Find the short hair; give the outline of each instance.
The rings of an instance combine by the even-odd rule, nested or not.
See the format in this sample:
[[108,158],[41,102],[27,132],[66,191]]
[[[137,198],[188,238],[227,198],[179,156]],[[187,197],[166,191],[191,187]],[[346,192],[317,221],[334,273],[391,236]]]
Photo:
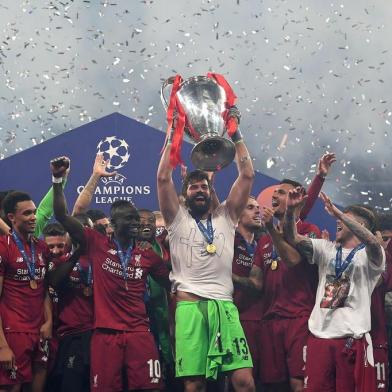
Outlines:
[[288,179],[282,179],[284,180],[280,181],[280,184],[287,184],[291,185],[295,188],[299,187],[303,187],[304,186],[300,183],[294,180]]
[[16,191],[14,190],[3,190],[5,191],[0,191],[0,205],[2,206],[3,201],[6,196],[10,193]]
[[44,238],[48,237],[61,236],[65,236],[67,233],[64,228],[61,224],[56,222],[57,223],[50,223],[45,226],[42,232]]
[[379,228],[380,231],[388,230],[392,230],[392,213],[382,213],[384,214],[379,214],[378,218]]
[[86,213],[92,221],[94,223],[98,220],[102,219],[107,218],[107,216],[102,210],[96,209],[91,209],[87,211],[86,212]]
[[15,212],[17,203],[25,201],[29,201],[32,200],[29,194],[19,191],[12,191],[7,194],[4,199],[2,205],[4,212],[4,213],[7,217],[7,214]]
[[91,218],[85,213],[79,213],[72,216],[79,221],[84,227],[91,227],[90,224]]
[[182,188],[181,192],[183,196],[186,196],[186,192],[189,185],[189,184],[193,182],[206,180],[208,184],[209,189],[211,190],[211,183],[207,173],[204,171],[200,170],[196,170],[187,174],[183,180]]
[[373,207],[369,205],[365,204],[355,204],[349,207],[353,207],[353,206],[362,208],[370,212],[374,215],[374,221],[372,229],[368,229],[371,230],[374,235],[376,231],[379,230],[379,215],[376,209]]
[[133,211],[137,213],[137,210],[133,203],[130,202],[130,201],[119,199],[121,200],[115,200],[117,201],[113,202],[110,208],[110,213],[111,219],[113,216],[115,212],[116,214],[116,210],[121,209],[125,207],[131,208]]
[[350,213],[354,215],[364,221],[365,225],[369,230],[373,232],[376,224],[376,219],[375,215],[369,208],[358,205],[352,205],[347,207],[342,211],[345,213]]

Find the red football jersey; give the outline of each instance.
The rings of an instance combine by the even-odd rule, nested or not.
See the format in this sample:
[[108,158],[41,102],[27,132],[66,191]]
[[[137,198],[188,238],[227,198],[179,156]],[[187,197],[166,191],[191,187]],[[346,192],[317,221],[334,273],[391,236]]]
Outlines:
[[132,255],[126,271],[127,277],[124,281],[122,268],[115,243],[110,238],[91,229],[86,228],[84,232],[87,242],[87,258],[92,261],[94,282],[94,328],[106,328],[127,331],[149,331],[149,323],[143,298],[146,288],[146,280],[149,273],[154,279],[168,278],[169,272],[167,266],[159,256],[151,249],[143,250],[137,247],[132,251]]
[[[79,259],[79,263],[83,271],[83,278],[77,265],[73,269],[67,281],[57,291],[57,295],[58,301],[57,305],[58,323],[57,333],[59,338],[68,335],[81,333],[92,329],[94,317],[93,310],[93,303],[92,290],[90,296],[84,295],[87,281],[88,268],[91,263],[84,255]],[[62,263],[66,263],[71,255],[67,255],[58,259],[53,262],[53,270]]]
[[[254,263],[263,270],[263,298],[262,319],[285,318],[291,318],[309,316],[313,308],[314,304],[318,281],[318,275],[317,266],[310,264],[304,260],[294,267],[289,268],[283,260],[278,256],[273,260],[273,243],[270,235],[265,235],[259,240],[255,255]],[[308,236],[314,238],[320,238],[321,234],[317,226],[306,222],[299,221],[297,224],[297,230],[299,234]]]
[[[23,258],[11,235],[0,236],[0,274],[3,278],[3,287],[0,302],[0,313],[2,321],[3,330],[6,332],[17,332],[38,333],[41,326],[44,321],[44,302],[46,290],[44,279],[50,257],[49,249],[44,241],[34,238],[36,256],[35,265],[35,273],[37,285],[36,289],[30,288],[30,278],[27,264]],[[31,258],[31,253],[30,244],[22,240],[24,248],[28,256]]]
[[386,258],[386,270],[382,275],[382,279],[381,283],[377,285],[372,294],[371,301],[371,332],[370,332],[374,346],[382,346],[387,347],[387,337],[385,307],[385,295],[388,291],[392,291],[392,258],[390,253],[386,250],[385,252]]
[[[262,300],[262,293],[257,294],[235,286],[233,300],[238,309],[240,317],[240,320],[261,320]],[[241,277],[248,277],[253,264],[253,255],[251,255],[247,249],[245,240],[240,233],[236,232],[234,244],[234,255],[232,267],[232,272]]]

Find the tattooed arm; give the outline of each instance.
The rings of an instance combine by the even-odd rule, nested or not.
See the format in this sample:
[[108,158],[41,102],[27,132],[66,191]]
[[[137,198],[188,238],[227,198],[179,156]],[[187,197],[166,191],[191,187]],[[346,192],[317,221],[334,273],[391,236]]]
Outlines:
[[247,289],[255,293],[257,293],[261,291],[263,287],[263,276],[261,268],[255,265],[253,265],[249,274],[249,277],[241,277],[235,274],[232,274],[232,277],[235,288],[236,287]]
[[321,192],[320,195],[325,204],[325,208],[330,215],[335,217],[343,222],[347,227],[366,247],[366,252],[369,260],[377,266],[381,266],[383,259],[383,255],[382,248],[376,236],[361,223],[356,220],[345,214],[336,207],[326,195],[325,193]]
[[313,258],[313,245],[311,240],[307,237],[298,234],[295,221],[296,221],[295,213],[296,209],[300,208],[306,200],[306,196],[301,188],[297,188],[289,191],[287,199],[287,206],[283,223],[283,234],[286,241],[297,249],[301,256],[311,263]]

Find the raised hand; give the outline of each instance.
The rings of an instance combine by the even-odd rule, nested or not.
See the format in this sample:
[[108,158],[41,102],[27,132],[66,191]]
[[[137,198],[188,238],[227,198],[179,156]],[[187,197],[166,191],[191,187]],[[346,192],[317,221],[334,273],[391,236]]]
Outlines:
[[273,225],[273,221],[274,211],[273,209],[265,206],[263,206],[262,209],[261,217],[262,221],[266,227],[270,227]]
[[301,207],[305,204],[307,197],[307,196],[303,187],[297,187],[297,188],[289,190],[287,197],[287,199],[286,208],[291,209],[297,209],[295,208]]
[[93,173],[101,177],[108,177],[113,175],[117,173],[115,172],[107,172],[107,168],[109,161],[110,160],[105,160],[103,154],[99,152],[96,156],[94,163],[93,169]]
[[321,233],[321,238],[328,241],[330,240],[330,236],[328,230],[324,229],[323,229]]
[[50,161],[50,167],[53,177],[58,178],[62,178],[66,176],[68,172],[68,170],[70,166],[70,160],[69,158],[65,156],[61,156],[54,159]]
[[318,167],[317,174],[323,177],[327,176],[332,164],[336,161],[336,157],[335,153],[326,153],[324,154],[323,154],[318,163]]
[[325,207],[325,209],[328,213],[330,215],[337,218],[340,218],[342,214],[342,211],[341,211],[334,205],[330,199],[324,192],[320,192],[320,196],[324,203]]

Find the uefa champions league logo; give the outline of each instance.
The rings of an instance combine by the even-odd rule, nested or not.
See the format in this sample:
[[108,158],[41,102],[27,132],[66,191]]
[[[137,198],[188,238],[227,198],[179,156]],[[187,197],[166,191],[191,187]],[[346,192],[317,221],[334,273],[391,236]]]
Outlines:
[[120,169],[125,166],[128,161],[130,157],[129,150],[129,146],[127,142],[123,139],[118,138],[115,136],[108,136],[98,142],[97,149],[97,153],[103,153],[104,159],[109,161],[107,168],[110,170],[116,170]]
[[[119,199],[129,201],[133,203],[133,197],[137,195],[148,195],[151,193],[151,189],[150,185],[146,184],[129,183],[126,176],[118,172],[118,170],[123,168],[128,162],[130,158],[130,147],[126,140],[120,137],[114,136],[108,136],[101,139],[97,145],[97,153],[102,153],[105,160],[109,160],[107,167],[108,171],[112,172],[116,171],[112,175],[102,177],[94,192],[94,199],[95,204],[110,204]],[[79,195],[84,188],[84,185],[78,185],[77,190]]]

